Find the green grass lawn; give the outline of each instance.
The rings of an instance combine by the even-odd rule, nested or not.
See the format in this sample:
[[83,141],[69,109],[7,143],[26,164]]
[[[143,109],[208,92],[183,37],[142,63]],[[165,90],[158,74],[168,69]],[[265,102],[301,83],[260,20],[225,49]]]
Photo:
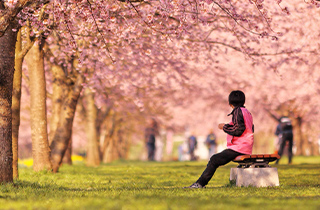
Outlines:
[[80,163],[70,166],[62,166],[59,173],[53,174],[46,172],[36,173],[30,168],[19,168],[20,178],[14,184],[0,185],[0,209],[227,209],[291,209],[301,209],[305,210],[320,209],[320,157],[294,157],[294,165],[286,165],[287,161],[284,157],[277,166],[280,180],[280,187],[257,188],[251,187],[237,187],[229,183],[230,168],[237,164],[231,163],[218,169],[213,178],[205,189],[182,189],[182,187],[192,184],[203,171],[207,163],[206,161],[192,162],[140,162],[120,161],[94,168],[89,168]]

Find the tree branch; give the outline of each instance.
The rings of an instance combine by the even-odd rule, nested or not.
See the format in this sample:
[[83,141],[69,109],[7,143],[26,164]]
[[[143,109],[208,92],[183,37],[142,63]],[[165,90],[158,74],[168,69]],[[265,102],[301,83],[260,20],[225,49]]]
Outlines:
[[0,37],[3,36],[7,28],[21,10],[26,7],[33,4],[36,5],[38,5],[42,3],[47,3],[51,1],[47,0],[42,1],[26,0],[19,0],[16,5],[12,8],[4,8],[3,10],[4,5],[2,4],[0,8]]
[[114,64],[115,62],[116,61],[112,58],[111,53],[109,49],[106,41],[103,34],[102,33],[102,32],[99,27],[96,20],[95,15],[94,17],[92,6],[89,0],[87,0],[87,2],[89,6],[91,13],[91,15],[94,21],[95,27],[96,25],[97,30],[101,36],[102,37],[102,41],[103,41],[106,47],[108,54],[109,57]]

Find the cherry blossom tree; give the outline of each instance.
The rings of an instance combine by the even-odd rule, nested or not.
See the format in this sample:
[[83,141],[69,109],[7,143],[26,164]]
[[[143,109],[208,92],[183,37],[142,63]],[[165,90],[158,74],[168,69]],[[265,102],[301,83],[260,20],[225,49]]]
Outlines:
[[[266,64],[267,68],[272,68],[272,73],[280,71],[284,64],[298,59],[302,57],[297,48],[284,47],[276,42],[282,35],[274,29],[277,23],[284,24],[281,20],[286,19],[282,14],[287,14],[291,11],[280,1],[269,3],[254,0],[248,1],[213,1],[209,0],[189,1],[182,0],[172,1],[125,1],[113,0],[107,1],[97,0],[51,1],[47,9],[48,18],[40,21],[32,12],[50,1],[21,1],[1,1],[0,34],[8,33],[8,27],[16,16],[20,25],[26,24],[26,19],[31,20],[31,24],[47,31],[48,50],[51,54],[49,60],[64,71],[65,78],[71,78],[69,97],[64,98],[64,110],[69,110],[60,115],[59,122],[52,136],[52,158],[54,166],[54,171],[57,171],[71,138],[71,129],[76,105],[81,93],[84,83],[98,93],[102,93],[104,88],[114,87],[113,92],[108,95],[108,100],[118,103],[117,96],[122,95],[142,110],[152,101],[143,101],[143,97],[149,94],[157,98],[167,98],[173,105],[188,103],[202,94],[206,95],[203,102],[211,96],[217,98],[222,97],[229,91],[237,87],[250,90],[254,86],[253,81],[264,81],[262,77],[252,74],[258,72],[266,72],[249,69],[240,74],[221,62],[236,63],[230,56],[239,56],[244,54],[247,62],[261,65]],[[269,56],[283,55],[270,62]],[[265,48],[273,49],[279,47],[276,51],[264,51]],[[313,0],[307,5],[318,5]],[[11,144],[11,137],[4,141]],[[6,71],[1,67],[1,76]],[[14,50],[6,46],[1,49]],[[16,38],[12,37],[11,44],[15,42]],[[35,36],[42,35],[35,30]],[[189,93],[187,99],[183,92]],[[167,103],[159,102],[165,107]],[[73,62],[79,59],[78,64]],[[214,85],[209,82],[216,81]],[[11,86],[10,79],[8,85]],[[199,81],[203,81],[199,86]]]
[[[12,142],[12,122],[12,112],[11,107],[12,101],[13,79],[14,65],[15,57],[14,55],[16,39],[17,39],[18,22],[16,18],[15,18],[21,10],[25,7],[30,6],[30,8],[36,8],[44,2],[41,1],[0,1],[0,18],[1,26],[0,30],[2,51],[1,52],[2,56],[0,57],[7,60],[2,60],[1,63],[3,65],[0,69],[1,75],[1,81],[7,81],[1,88],[1,92],[4,94],[1,100],[8,101],[8,106],[1,106],[0,109],[5,111],[2,113],[8,113],[2,116],[9,124],[1,124],[2,129],[6,131],[4,137],[1,141],[3,141],[5,149],[0,153],[5,156],[0,160],[6,160],[1,162],[1,164],[4,164],[0,173],[1,175],[0,182],[12,182]],[[2,105],[7,103],[1,103]],[[7,56],[12,55],[14,56]]]

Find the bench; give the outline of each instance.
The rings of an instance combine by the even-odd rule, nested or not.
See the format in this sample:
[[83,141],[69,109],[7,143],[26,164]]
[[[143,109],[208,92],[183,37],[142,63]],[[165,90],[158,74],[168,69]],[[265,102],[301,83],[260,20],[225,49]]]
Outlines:
[[238,163],[237,168],[231,168],[230,175],[230,181],[235,182],[236,186],[243,186],[248,187],[246,186],[262,187],[275,186],[279,186],[279,179],[278,175],[277,168],[272,167],[268,164],[280,158],[280,156],[276,154],[254,154],[252,155],[242,155],[237,157],[232,161]]
[[254,168],[258,168],[271,167],[268,162],[272,162],[278,160],[276,159],[280,159],[280,156],[277,154],[254,154],[252,155],[244,155],[238,156],[232,161],[239,164],[237,168],[250,168],[248,167]]

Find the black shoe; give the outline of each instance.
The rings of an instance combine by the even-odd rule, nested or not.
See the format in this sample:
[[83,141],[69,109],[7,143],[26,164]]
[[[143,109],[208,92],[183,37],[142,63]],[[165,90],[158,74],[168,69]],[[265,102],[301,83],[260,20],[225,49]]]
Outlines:
[[201,188],[205,188],[205,186],[203,186],[198,183],[194,183],[188,187],[184,187],[184,189],[187,188],[195,188],[193,189]]

